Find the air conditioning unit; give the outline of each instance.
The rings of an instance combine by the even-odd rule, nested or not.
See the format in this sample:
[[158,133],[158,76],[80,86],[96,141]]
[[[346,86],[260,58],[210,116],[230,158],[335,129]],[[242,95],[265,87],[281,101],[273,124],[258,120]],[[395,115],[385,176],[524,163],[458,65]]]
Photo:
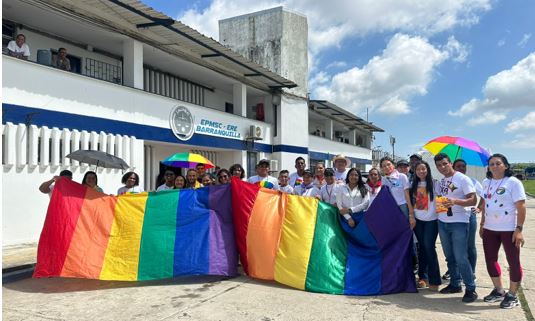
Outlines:
[[254,140],[262,140],[264,137],[264,133],[262,127],[254,125],[251,125],[250,128],[248,138]]
[[270,171],[279,171],[278,160],[270,160]]

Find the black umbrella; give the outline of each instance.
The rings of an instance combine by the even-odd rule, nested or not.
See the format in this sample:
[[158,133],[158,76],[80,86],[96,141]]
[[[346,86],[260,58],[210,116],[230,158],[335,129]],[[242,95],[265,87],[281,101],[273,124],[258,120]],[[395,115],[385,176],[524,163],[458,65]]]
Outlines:
[[129,168],[129,166],[123,159],[101,151],[91,150],[78,150],[65,156],[73,160],[92,165],[96,165],[97,167],[110,168],[120,169],[124,170]]

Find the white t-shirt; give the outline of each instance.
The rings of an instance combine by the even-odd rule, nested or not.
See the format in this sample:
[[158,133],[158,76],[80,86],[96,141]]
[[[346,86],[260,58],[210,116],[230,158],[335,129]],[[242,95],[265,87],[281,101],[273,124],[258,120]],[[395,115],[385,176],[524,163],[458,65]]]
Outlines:
[[418,220],[425,221],[432,221],[437,220],[438,216],[436,212],[436,208],[435,204],[436,194],[432,200],[426,188],[426,181],[420,181],[415,195],[414,194],[415,200],[414,208],[415,216]]
[[284,186],[280,186],[279,184],[279,190],[281,191],[289,194],[293,194],[294,190],[292,186],[288,185]]
[[405,194],[405,190],[409,189],[410,187],[408,179],[406,175],[402,173],[400,173],[395,169],[389,176],[385,176],[381,177],[383,186],[388,186],[392,195],[396,201],[398,206],[406,203]]
[[11,51],[17,53],[23,53],[24,56],[29,57],[30,55],[30,51],[28,46],[25,42],[20,48],[16,43],[17,42],[13,40],[9,42],[7,48]]
[[[452,177],[442,178],[437,186],[436,193],[442,196],[453,199],[466,199],[466,194],[475,193],[475,188],[470,178],[462,173],[456,171]],[[455,204],[452,208],[453,215],[448,217],[446,213],[441,213],[438,217],[439,220],[446,223],[468,223],[471,215],[471,207],[463,207]]]
[[247,181],[250,183],[259,185],[262,187],[278,190],[279,188],[278,180],[274,177],[270,176],[262,177],[261,177],[257,175],[249,177]]
[[301,185],[303,182],[303,177],[298,175],[298,173],[296,172],[292,173],[291,173],[289,177],[289,185],[295,188],[297,186]]
[[161,185],[157,188],[156,192],[157,190],[157,192],[167,190],[174,189],[174,186],[169,187],[169,185],[168,187],[165,183]]
[[379,186],[375,188],[375,193],[372,194],[372,189],[367,183],[366,186],[368,190],[370,197],[370,206],[371,204],[377,196],[381,190],[382,186]]
[[515,203],[521,200],[525,200],[526,196],[524,188],[521,182],[516,177],[504,177],[504,180],[486,179],[483,182],[483,189],[481,196],[485,202],[485,217],[484,228],[489,230],[498,231],[514,231],[517,225],[517,212]]
[[143,192],[143,188],[138,185],[137,185],[130,188],[128,188],[125,186],[122,187],[118,189],[117,194],[118,195],[122,195],[127,193],[138,194],[136,193],[141,193]]
[[350,208],[352,212],[356,213],[367,209],[370,201],[369,194],[368,192],[363,198],[360,191],[357,186],[351,190],[348,185],[342,185],[337,188],[336,193],[336,203],[339,209],[346,208]]
[[330,204],[333,205],[336,203],[336,189],[343,185],[341,185],[333,183],[334,184],[328,185],[321,186],[320,193],[321,200]]
[[313,185],[315,184],[311,183],[307,188],[304,184],[299,185],[294,188],[294,190],[293,194],[303,196],[314,197],[319,196],[320,192],[318,188]]
[[351,168],[346,168],[345,171],[341,172],[340,172],[336,169],[334,170],[335,174],[335,178],[337,182],[337,184],[341,183],[345,184],[346,182],[346,178],[348,173],[350,169]]

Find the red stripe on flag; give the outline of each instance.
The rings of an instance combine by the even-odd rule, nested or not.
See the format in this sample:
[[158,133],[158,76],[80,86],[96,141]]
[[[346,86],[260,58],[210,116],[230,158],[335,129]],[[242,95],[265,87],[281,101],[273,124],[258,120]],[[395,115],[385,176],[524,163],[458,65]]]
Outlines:
[[55,183],[52,197],[50,201],[46,217],[39,241],[37,257],[37,264],[33,276],[36,277],[44,277],[59,276],[61,272],[73,234],[77,224],[85,197],[87,187],[63,178]]
[[237,178],[233,177],[231,182],[232,188],[233,215],[235,235],[241,262],[245,273],[248,273],[247,248],[246,240],[249,221],[252,211],[260,186],[242,182]]

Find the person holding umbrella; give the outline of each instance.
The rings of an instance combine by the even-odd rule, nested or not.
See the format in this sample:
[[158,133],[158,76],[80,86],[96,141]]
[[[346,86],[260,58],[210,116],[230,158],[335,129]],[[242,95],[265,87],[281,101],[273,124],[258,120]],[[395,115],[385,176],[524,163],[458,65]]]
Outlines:
[[[484,302],[494,302],[501,301],[500,308],[509,309],[519,305],[517,294],[522,277],[522,268],[520,262],[520,247],[524,245],[523,228],[526,216],[526,209],[525,204],[526,196],[523,184],[514,176],[507,158],[501,154],[493,154],[489,159],[487,177],[483,182],[482,200],[479,206],[482,216],[480,226],[480,235],[482,239],[487,270],[495,287],[490,294],[484,297]],[[509,267],[510,279],[509,291],[506,293],[503,287],[501,279],[501,270],[498,261],[499,246],[503,246]]]
[[96,190],[98,192],[103,193],[103,189],[98,186],[98,178],[96,172],[92,171],[89,171],[85,173],[85,174],[82,181],[82,185],[86,185],[86,186]]

